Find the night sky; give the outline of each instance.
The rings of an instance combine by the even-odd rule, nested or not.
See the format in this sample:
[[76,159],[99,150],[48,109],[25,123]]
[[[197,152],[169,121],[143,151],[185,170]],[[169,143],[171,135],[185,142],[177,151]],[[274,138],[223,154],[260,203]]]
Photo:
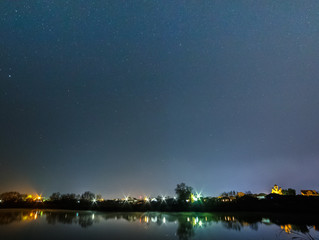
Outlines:
[[87,190],[102,194],[106,198],[120,197],[128,193],[134,196],[166,194],[173,195],[177,183],[184,182],[207,195],[215,196],[224,191],[235,191],[269,192],[274,184],[287,188],[318,190],[319,148],[319,1],[169,1],[71,0],[67,1],[39,0],[20,1],[2,0],[0,4],[0,192],[11,190],[42,193],[47,196],[56,191],[81,193]]

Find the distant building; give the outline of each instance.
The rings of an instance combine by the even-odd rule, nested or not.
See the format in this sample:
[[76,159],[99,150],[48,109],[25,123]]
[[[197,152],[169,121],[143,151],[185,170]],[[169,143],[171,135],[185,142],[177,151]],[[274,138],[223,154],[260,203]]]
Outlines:
[[306,196],[319,196],[319,194],[314,190],[301,190],[301,195]]
[[276,185],[274,185],[274,187],[272,189],[271,193],[273,194],[277,194],[282,195],[282,188],[281,188]]
[[225,202],[230,202],[236,199],[234,196],[230,196],[226,197],[223,197],[219,198],[220,201]]
[[241,192],[237,192],[237,196],[240,197],[246,196],[245,195],[245,193]]
[[222,197],[221,196],[220,201],[225,202],[229,202],[232,200],[228,197]]
[[261,199],[265,199],[265,198],[267,194],[263,193],[260,193],[256,195],[256,198],[260,200]]

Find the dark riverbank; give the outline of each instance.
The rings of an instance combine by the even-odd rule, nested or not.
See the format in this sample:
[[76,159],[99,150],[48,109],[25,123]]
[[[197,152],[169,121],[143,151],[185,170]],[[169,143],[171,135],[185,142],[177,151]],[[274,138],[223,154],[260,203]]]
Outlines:
[[319,197],[293,196],[286,196],[274,195],[270,194],[264,199],[259,199],[252,197],[246,196],[232,200],[233,201],[224,202],[220,199],[216,198],[207,198],[191,203],[182,203],[172,199],[168,199],[162,202],[148,202],[142,201],[132,202],[109,200],[93,202],[89,201],[59,200],[55,201],[33,202],[24,201],[6,202],[2,202],[0,205],[0,209],[9,208],[50,209],[88,210],[116,212],[144,212],[148,211],[171,212],[235,212],[239,211],[252,212],[277,212],[300,213],[319,213]]

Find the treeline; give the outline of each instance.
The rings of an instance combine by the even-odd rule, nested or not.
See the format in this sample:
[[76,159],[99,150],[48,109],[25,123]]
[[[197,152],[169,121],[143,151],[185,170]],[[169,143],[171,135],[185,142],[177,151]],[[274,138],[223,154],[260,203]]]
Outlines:
[[[258,194],[254,194],[250,191],[243,192],[239,192],[232,190],[234,191],[225,192],[221,193],[220,196],[221,197],[232,197],[248,195],[253,196],[264,195],[268,195],[263,193]],[[289,189],[282,189],[282,195],[289,196],[296,196],[296,190],[291,188],[287,188]]]
[[103,200],[101,194],[95,194],[89,191],[87,191],[80,195],[80,194],[71,193],[63,194],[62,194],[59,192],[53,193],[49,198],[50,201],[57,201],[55,202],[64,201],[80,201],[89,202],[93,201],[93,202],[97,201],[101,201]]
[[101,201],[103,197],[99,194],[95,194],[89,191],[85,192],[84,193],[80,195],[81,194],[70,193],[62,194],[58,192],[52,194],[49,198],[50,199],[46,199],[40,195],[21,194],[21,193],[14,191],[10,191],[12,192],[5,192],[0,194],[0,201],[4,203],[7,202],[17,202],[28,201],[32,202],[36,201],[40,201],[42,202],[47,200],[52,201],[64,201],[68,202],[69,201],[73,202],[78,201]]
[[199,194],[194,192],[192,187],[188,186],[183,182],[175,187],[176,198],[162,197],[159,196],[155,198],[146,197],[143,199],[139,199],[128,197],[123,199],[109,200],[104,200],[100,194],[95,194],[89,191],[79,194],[70,193],[62,194],[58,192],[54,193],[47,199],[42,198],[42,196],[33,196],[16,192],[8,192],[0,194],[0,208],[32,208],[55,209],[93,210],[108,211],[192,211],[204,212],[221,211],[246,211],[289,212],[319,212],[319,197],[296,196],[292,194],[284,195],[270,194],[258,199],[258,196],[247,192],[243,196],[234,191],[227,192],[220,197],[204,197]]
[[18,192],[14,191],[12,191],[10,192],[1,193],[0,196],[0,201],[1,203],[8,202],[16,202],[25,201],[27,200],[27,196],[29,195],[25,194],[22,194]]

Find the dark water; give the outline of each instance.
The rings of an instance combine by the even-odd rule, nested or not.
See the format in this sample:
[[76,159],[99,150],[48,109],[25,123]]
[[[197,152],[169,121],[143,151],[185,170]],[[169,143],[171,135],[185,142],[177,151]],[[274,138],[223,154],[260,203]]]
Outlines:
[[250,213],[244,214],[232,213],[164,213],[154,212],[142,213],[106,213],[86,211],[30,210],[18,209],[20,210],[0,210],[0,240],[21,239],[131,239],[246,239],[310,239],[319,239],[318,227],[319,219],[318,215],[297,215],[275,214],[260,214]]

